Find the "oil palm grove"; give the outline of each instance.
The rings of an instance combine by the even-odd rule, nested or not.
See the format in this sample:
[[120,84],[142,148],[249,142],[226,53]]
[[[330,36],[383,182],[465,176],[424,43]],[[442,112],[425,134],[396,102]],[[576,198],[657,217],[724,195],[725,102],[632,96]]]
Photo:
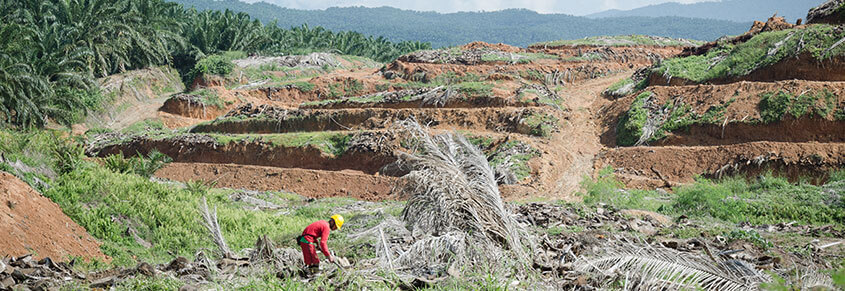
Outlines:
[[430,44],[417,42],[391,42],[381,37],[375,38],[352,32],[332,32],[319,27],[300,26],[289,29],[281,28],[272,23],[265,25],[246,14],[229,11],[199,11],[185,8],[178,4],[159,0],[123,1],[101,0],[61,0],[45,1],[23,0],[1,0],[0,36],[4,40],[0,47],[0,121],[19,127],[42,127],[50,120],[65,124],[73,123],[100,105],[104,97],[99,94],[95,79],[109,75],[148,66],[168,64],[187,75],[196,62],[212,54],[227,51],[241,51],[251,54],[278,55],[319,51],[368,57],[380,61],[386,61],[411,51],[430,48]]

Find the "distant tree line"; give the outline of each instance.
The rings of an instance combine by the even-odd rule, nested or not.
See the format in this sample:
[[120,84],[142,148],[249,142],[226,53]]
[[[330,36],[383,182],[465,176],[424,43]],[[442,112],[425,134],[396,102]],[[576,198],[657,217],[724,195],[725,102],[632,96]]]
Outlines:
[[173,65],[183,74],[191,70],[196,62],[211,54],[236,50],[249,53],[284,54],[324,51],[367,57],[385,62],[410,51],[430,48],[430,44],[413,41],[392,42],[383,37],[371,37],[355,32],[333,32],[320,27],[298,26],[291,29],[284,29],[272,23],[266,25],[244,13],[229,11],[200,11],[184,8],[180,4],[158,0],[0,0],[0,117],[0,123],[21,127],[41,127],[50,119],[65,124],[76,122],[90,110],[99,107],[103,97],[99,94],[96,78],[133,69],[166,64]]
[[594,19],[561,14],[543,14],[523,9],[513,9],[490,12],[464,12],[444,14],[433,12],[418,12],[386,7],[374,8],[354,7],[319,10],[300,10],[284,8],[263,2],[247,3],[236,0],[173,0],[189,7],[194,7],[200,10],[230,10],[248,13],[253,17],[267,23],[275,21],[282,27],[298,26],[302,24],[317,25],[334,30],[351,30],[366,34],[383,36],[394,41],[411,40],[429,42],[436,47],[459,45],[474,41],[480,41],[525,46],[533,43],[564,39],[578,39],[590,36],[640,34],[700,40],[714,40],[722,36],[741,34],[750,28],[751,22],[735,22],[720,20],[674,17],[624,17],[608,19]]

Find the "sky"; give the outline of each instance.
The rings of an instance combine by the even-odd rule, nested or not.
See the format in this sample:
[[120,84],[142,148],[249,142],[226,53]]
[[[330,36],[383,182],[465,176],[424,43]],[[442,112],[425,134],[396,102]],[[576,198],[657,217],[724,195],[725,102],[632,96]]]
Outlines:
[[[644,6],[668,2],[691,3],[710,1],[716,0],[262,0],[283,7],[297,9],[323,9],[331,7],[341,7],[356,6],[375,7],[388,6],[407,10],[426,11],[435,11],[443,13],[448,13],[460,11],[493,11],[511,8],[524,8],[543,13],[559,13],[577,15],[585,15],[612,9],[627,10]],[[245,0],[245,2],[256,2],[259,0]]]

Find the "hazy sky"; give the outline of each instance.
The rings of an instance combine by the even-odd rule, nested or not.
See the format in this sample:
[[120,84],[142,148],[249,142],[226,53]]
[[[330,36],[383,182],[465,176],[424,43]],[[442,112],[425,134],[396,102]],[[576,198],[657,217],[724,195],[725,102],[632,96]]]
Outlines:
[[[717,0],[415,0],[288,0],[263,0],[286,8],[305,9],[324,9],[330,7],[360,6],[373,7],[389,6],[404,9],[422,11],[452,12],[461,11],[492,11],[510,8],[525,8],[542,13],[561,13],[577,15],[584,15],[611,9],[617,9],[626,10],[648,5],[669,2],[691,3]],[[248,2],[257,2],[257,0],[244,0]]]

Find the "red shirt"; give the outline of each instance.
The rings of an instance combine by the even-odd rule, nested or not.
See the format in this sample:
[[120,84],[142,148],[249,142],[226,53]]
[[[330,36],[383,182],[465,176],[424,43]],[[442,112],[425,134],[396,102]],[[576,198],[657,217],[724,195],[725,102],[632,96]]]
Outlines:
[[321,251],[327,257],[325,258],[330,258],[329,250],[327,245],[327,241],[331,230],[328,222],[324,220],[314,222],[305,228],[302,234],[308,242],[316,243],[315,239],[320,238],[319,246]]

